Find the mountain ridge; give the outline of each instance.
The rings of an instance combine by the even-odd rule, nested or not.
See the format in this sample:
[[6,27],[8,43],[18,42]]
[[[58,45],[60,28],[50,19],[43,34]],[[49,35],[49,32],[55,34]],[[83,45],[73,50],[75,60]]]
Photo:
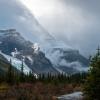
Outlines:
[[[35,46],[33,49],[34,44],[29,41],[26,41],[18,32],[14,31],[14,33],[11,31],[7,31],[7,32],[6,34],[6,30],[3,35],[0,36],[0,42],[1,40],[0,49],[4,54],[11,56],[15,56],[14,57],[20,60],[22,60],[24,56],[24,60],[27,66],[35,73],[43,74],[44,73],[46,74],[50,72],[50,73],[54,74],[58,73],[53,67],[50,61],[46,58],[44,53],[40,51],[38,51],[38,50]],[[37,52],[35,52],[35,49],[37,49]],[[30,59],[32,60],[30,64]]]
[[[20,60],[22,60],[24,56],[24,60],[25,62],[32,71],[39,74],[46,73],[44,74],[50,73],[54,74],[61,73],[63,73],[62,72],[67,74],[81,72],[81,71],[85,71],[87,70],[88,62],[88,60],[80,54],[78,50],[70,49],[66,47],[65,48],[61,47],[60,46],[59,48],[60,44],[57,48],[55,44],[54,47],[50,48],[48,48],[48,50],[46,54],[41,51],[39,46],[36,44],[26,40],[21,36],[21,34],[14,29],[11,29],[7,30],[1,30],[0,33],[0,50],[7,55],[13,56]],[[78,70],[78,68],[80,68],[83,70]],[[59,42],[58,43],[59,45]],[[86,70],[85,69],[86,67]]]

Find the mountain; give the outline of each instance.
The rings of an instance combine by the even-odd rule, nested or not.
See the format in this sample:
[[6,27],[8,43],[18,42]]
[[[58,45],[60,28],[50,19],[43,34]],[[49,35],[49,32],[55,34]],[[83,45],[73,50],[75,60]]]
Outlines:
[[[24,59],[27,66],[31,68],[34,72],[41,73],[46,73],[50,72],[54,73],[57,72],[63,73],[61,72],[68,73],[73,73],[83,71],[87,71],[88,67],[87,68],[89,61],[78,52],[71,47],[65,44],[64,42],[56,40],[49,32],[42,27],[33,14],[31,14],[29,10],[17,0],[10,0],[8,3],[7,0],[3,0],[1,1],[0,2],[0,12],[2,12],[4,13],[0,14],[0,29],[7,29],[9,30],[0,30],[0,48],[3,53],[7,55],[14,56],[16,53],[17,59],[22,60],[23,56],[25,56]],[[34,50],[32,49],[34,43],[38,43],[40,45],[41,51],[38,52],[38,55],[37,53],[33,54]],[[14,52],[16,48],[18,52]],[[15,29],[17,29],[18,32],[17,33]],[[13,29],[8,29],[10,28],[8,27],[12,28]],[[74,53],[77,52],[76,54]]]
[[86,71],[88,70],[88,66],[87,68],[89,62],[86,58],[81,55],[78,50],[74,50],[69,48],[64,45],[63,44],[61,48],[60,45],[64,43],[54,40],[48,40],[50,41],[48,42],[52,41],[52,44],[54,41],[54,47],[50,48],[49,46],[48,48],[46,52],[47,53],[43,53],[40,49],[40,48],[37,43],[33,43],[24,39],[19,32],[18,32],[14,29],[10,29],[6,30],[0,30],[0,49],[2,53],[0,54],[2,55],[9,61],[11,58],[13,66],[15,66],[19,71],[21,67],[22,60],[24,60],[25,64],[24,63],[25,73],[32,71],[38,74],[42,73],[46,74],[49,73],[54,74],[63,73],[61,72],[69,74],[74,73]]
[[47,59],[48,57],[53,64],[56,69],[60,72],[66,73],[69,74],[81,72],[87,72],[89,68],[88,69],[89,61],[89,60],[80,54],[78,50],[75,50],[71,48],[69,48],[63,47],[65,48],[61,47],[63,48],[59,47],[55,48],[57,47],[50,49],[48,52]]
[[14,29],[10,29],[8,30],[0,30],[0,49],[2,53],[1,54],[9,61],[11,58],[12,62],[13,66],[14,66],[18,69],[22,68],[21,67],[22,61],[23,59],[25,63],[24,65],[25,71],[26,73],[32,70],[33,72],[38,74],[43,73],[47,74],[48,73],[54,74],[58,73],[56,69],[54,68],[53,67],[51,62],[46,58],[44,53],[39,50],[38,51],[39,47],[34,47],[37,45],[32,43],[31,42],[26,40]]

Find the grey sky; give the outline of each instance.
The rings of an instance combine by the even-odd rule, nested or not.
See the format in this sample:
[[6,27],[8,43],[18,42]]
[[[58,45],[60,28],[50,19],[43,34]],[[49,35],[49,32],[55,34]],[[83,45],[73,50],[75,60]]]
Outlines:
[[[53,9],[44,8],[49,10],[47,11],[51,13],[47,13],[47,12],[40,16],[37,16],[36,17],[41,24],[54,36],[58,39],[63,41],[67,44],[68,44],[74,48],[76,48],[80,50],[83,54],[87,54],[91,53],[96,49],[100,42],[100,0],[41,0],[43,1],[49,1],[49,7],[51,3],[52,4],[51,7]],[[45,6],[41,4],[43,7]],[[52,14],[51,12],[52,9]],[[35,11],[33,12],[35,13]],[[37,15],[37,12],[36,14]]]
[[[84,55],[86,53],[90,53],[96,49],[99,44],[100,46],[100,0],[62,0],[65,5],[68,6],[66,5],[70,5],[74,8],[77,8],[76,13],[78,9],[80,11],[79,15],[80,13],[79,17],[80,15],[83,19],[83,23],[81,19],[80,21],[80,25],[79,26],[84,24],[84,26],[82,26],[82,30],[81,28],[80,32],[75,32],[74,30],[73,35],[72,37],[71,37],[69,42],[73,45],[75,45],[75,44],[80,48],[83,53],[84,51]],[[77,27],[76,27],[76,30],[79,30],[77,29],[81,27]],[[74,19],[77,20],[79,19]]]
[[[15,28],[19,31],[23,33],[24,36],[29,38],[34,41],[38,42],[38,41],[40,38],[37,40],[36,41],[35,34],[36,36],[40,36],[42,40],[46,32],[41,26],[40,28],[39,22],[46,30],[56,38],[65,42],[67,46],[68,45],[69,45],[76,49],[79,49],[81,52],[82,53],[86,55],[89,53],[91,53],[96,49],[100,42],[100,11],[100,0],[42,0],[38,0],[39,4],[37,3],[37,6],[33,7],[34,8],[27,10],[28,6],[24,6],[19,2],[15,0],[0,0],[0,28]],[[38,8],[38,9],[35,13],[35,11],[37,8],[37,7],[40,7],[40,9]],[[35,16],[39,23],[37,22],[34,17]],[[46,1],[46,3],[42,3],[40,2],[45,2]],[[32,13],[33,14],[35,15],[33,17]],[[39,26],[38,28],[37,30],[37,26]],[[24,5],[23,1],[22,2]],[[31,1],[33,0],[29,0]]]

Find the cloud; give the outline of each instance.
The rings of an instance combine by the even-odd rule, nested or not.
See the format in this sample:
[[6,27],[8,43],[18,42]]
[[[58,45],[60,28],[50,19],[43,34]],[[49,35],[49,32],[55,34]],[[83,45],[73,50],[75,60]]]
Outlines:
[[[9,2],[6,0],[2,0],[4,1],[0,1],[0,14],[1,12],[0,17],[0,29],[6,29],[13,28],[17,29],[17,31],[21,33],[25,38],[35,43],[39,43],[42,50],[47,50],[48,48],[56,46],[58,44],[60,43],[54,43],[56,42],[55,39],[56,38],[54,38],[39,24],[37,20],[34,16],[30,11],[31,10],[26,9],[28,8],[26,7],[19,1],[15,0],[10,0]],[[65,45],[64,42],[63,45]],[[62,43],[61,44],[62,46]]]
[[[23,33],[24,36],[25,32],[24,34],[25,30],[27,33],[29,29],[30,31],[30,28],[26,28],[28,29],[25,28],[29,26],[27,25],[31,22],[27,21],[28,17],[27,15],[29,15],[29,14],[28,10],[24,9],[26,8],[24,7],[18,2],[16,1],[18,0],[11,0],[9,1],[5,0],[1,0],[3,1],[0,0],[0,29],[13,28],[15,28]],[[29,35],[27,34],[26,34],[27,36]]]
[[2,0],[2,1],[0,0],[0,29],[6,29],[13,28],[17,29],[17,31],[21,33],[25,38],[34,42],[39,42],[43,40],[43,38],[45,38],[48,34],[45,29],[43,29],[41,25],[38,22],[34,16],[22,3],[17,0]]
[[[100,42],[100,19],[100,12],[99,14],[100,8],[100,1],[98,0],[74,0],[37,0],[39,1],[34,0],[30,0],[31,4],[31,8],[32,6],[32,1],[38,5],[38,6],[35,6],[35,11],[34,9],[33,11],[34,7],[29,9],[28,5],[27,8],[20,2],[17,0],[0,0],[0,29],[11,28],[15,28],[20,32],[21,32],[24,37],[33,41],[33,42],[37,42],[42,41],[45,39],[49,39],[52,37],[49,35],[51,34],[57,39],[63,41],[67,44],[65,45],[69,45],[74,48],[80,50],[82,54],[87,55],[93,52],[96,48]],[[25,5],[25,1],[27,1],[28,0],[23,0]],[[50,33],[50,34],[49,34],[46,30],[48,30]],[[34,16],[35,13],[36,19]],[[38,21],[36,20],[37,18],[38,20]],[[38,22],[39,20],[39,24]]]
[[[74,22],[73,26],[74,24],[73,28],[71,25],[72,30],[68,33],[70,37],[69,40],[70,45],[74,45],[73,46],[75,45],[78,49],[79,47],[80,51],[86,55],[88,54],[88,55],[93,52],[94,52],[98,45],[100,45],[100,19],[99,20],[100,16],[100,12],[99,14],[100,6],[99,7],[100,3],[100,1],[99,0],[93,1],[95,0],[85,0],[87,1],[83,0],[84,1],[78,0],[62,0],[62,1],[66,7],[67,6],[69,5],[75,9],[74,13],[75,11],[75,13],[74,15],[73,13],[73,19],[76,20],[76,24],[78,20],[79,24],[77,25],[76,26]],[[79,15],[76,17],[74,17],[76,13],[77,15]],[[81,17],[79,18],[78,18],[78,16],[79,16]],[[75,27],[76,31],[74,29]],[[79,12],[77,13],[76,12]]]
[[[40,23],[41,24],[42,24],[45,29],[46,29],[54,36],[58,39],[63,41],[68,45],[72,46],[73,48],[78,49],[80,50],[82,54],[87,55],[88,55],[91,53],[93,53],[99,44],[100,42],[100,18],[100,12],[99,14],[100,8],[100,0],[65,0],[38,0],[38,2],[45,2],[45,1],[47,2],[42,4],[41,5],[40,10],[39,7],[37,11],[35,14],[36,17]],[[31,12],[34,13],[34,12],[34,6],[31,10]],[[42,12],[44,8],[46,9],[45,13],[43,13]],[[32,1],[37,1],[35,0],[31,0],[31,4],[33,5],[34,5],[34,3],[32,4]],[[49,7],[49,8],[47,7],[48,5]],[[45,4],[45,6],[43,5]],[[41,13],[39,13],[40,11]],[[38,16],[37,14],[38,13]],[[40,17],[39,15],[40,14]]]

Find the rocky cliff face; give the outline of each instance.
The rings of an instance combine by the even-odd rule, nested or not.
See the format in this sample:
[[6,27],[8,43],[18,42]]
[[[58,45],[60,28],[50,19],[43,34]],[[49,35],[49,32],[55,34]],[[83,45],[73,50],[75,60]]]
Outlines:
[[58,73],[57,70],[54,69],[52,64],[51,64],[50,60],[46,58],[44,53],[38,50],[37,51],[36,53],[35,51],[36,47],[35,49],[33,48],[34,44],[30,42],[25,40],[17,31],[16,33],[16,30],[11,29],[9,30],[1,30],[0,33],[0,49],[4,54],[12,56],[20,60],[24,59],[24,61],[26,64],[33,72],[38,73],[46,73],[44,74],[50,73],[54,74]]

